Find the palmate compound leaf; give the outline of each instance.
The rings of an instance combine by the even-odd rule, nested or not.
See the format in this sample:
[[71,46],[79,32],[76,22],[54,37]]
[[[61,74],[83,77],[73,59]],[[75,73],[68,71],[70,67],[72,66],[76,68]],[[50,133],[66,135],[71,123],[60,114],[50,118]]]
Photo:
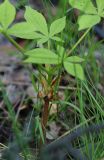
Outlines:
[[64,18],[61,18],[57,20],[56,20],[52,23],[50,27],[50,31],[49,36],[52,37],[56,34],[61,33],[59,32],[63,31],[64,27],[65,29],[66,21],[66,17],[62,17]]
[[101,18],[102,17],[104,16],[104,12],[103,10],[102,14],[98,13],[98,11],[101,12],[102,8],[104,8],[104,7],[101,7],[104,6],[103,4],[104,4],[104,2],[101,1],[103,0],[96,0],[97,5],[98,9],[95,8],[92,2],[92,0],[77,0],[79,1],[75,0],[69,0],[69,2],[73,8],[76,8],[84,12],[84,15],[83,15],[78,18],[79,30],[90,28],[94,26],[95,25],[100,22]]
[[34,32],[36,30],[34,26],[32,24],[25,22],[20,22],[22,23],[18,23],[14,25],[10,28],[7,30],[7,32],[10,36],[11,35],[21,38],[30,39],[34,39],[41,38],[42,35]]
[[6,0],[1,4],[0,5],[0,22],[3,28],[6,29],[9,27],[9,26],[13,21],[15,17],[16,13],[15,7],[7,0]]
[[46,21],[43,15],[37,11],[33,9],[32,8],[27,6],[26,8],[25,15],[24,16],[27,22],[33,25],[35,25],[33,26],[37,29],[35,30],[38,31],[47,36],[48,36],[48,29]]
[[104,0],[96,0],[96,2],[98,10],[98,14],[102,17],[104,17]]
[[87,14],[97,14],[97,11],[93,4],[91,0],[69,0],[69,3],[72,7],[80,10]]
[[78,18],[79,30],[86,29],[86,28],[90,28],[100,22],[101,19],[100,16],[96,15],[83,15]]
[[60,62],[60,60],[57,55],[53,52],[47,49],[41,48],[36,48],[38,49],[34,49],[25,53],[25,55],[29,56],[28,57],[24,62],[28,63],[43,64],[59,64]]
[[84,80],[84,74],[82,66],[79,64],[73,63],[67,62],[69,61],[64,61],[64,67],[67,72],[73,76],[79,78],[80,80]]

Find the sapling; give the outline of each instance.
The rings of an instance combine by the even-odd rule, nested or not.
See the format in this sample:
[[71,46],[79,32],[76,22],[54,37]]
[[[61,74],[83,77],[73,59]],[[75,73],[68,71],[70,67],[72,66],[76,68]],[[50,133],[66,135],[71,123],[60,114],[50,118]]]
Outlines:
[[[41,72],[39,76],[39,83],[41,83],[42,87],[42,91],[41,91],[37,94],[40,99],[42,98],[44,102],[41,120],[42,129],[44,138],[42,138],[42,141],[44,141],[46,136],[46,126],[48,121],[49,111],[52,101],[55,99],[56,95],[55,91],[55,87],[59,84],[62,71],[57,75],[55,77],[54,71],[58,70],[63,69],[71,75],[83,81],[85,80],[84,72],[81,64],[84,60],[84,59],[78,56],[71,56],[71,55],[73,51],[79,44],[94,25],[100,22],[102,16],[103,18],[104,16],[104,2],[101,0],[96,0],[97,8],[96,8],[90,0],[79,0],[77,1],[73,0],[69,0],[69,4],[74,8],[76,8],[80,10],[83,14],[78,18],[79,30],[87,29],[86,31],[74,46],[67,52],[63,46],[65,40],[61,38],[60,33],[65,31],[64,30],[66,25],[66,18],[65,16],[52,22],[50,26],[48,24],[45,18],[41,13],[36,10],[32,9],[30,6],[26,6],[24,16],[24,21],[19,23],[14,24],[13,22],[15,19],[16,14],[16,10],[14,6],[8,1],[10,0],[4,0],[4,2],[0,4],[0,33],[4,35],[18,50],[18,51],[22,53],[24,58],[23,63],[36,64],[40,66]],[[25,39],[34,40],[36,41],[38,48],[35,48],[31,50],[25,50],[25,48],[23,48],[15,41],[13,37],[17,37]],[[61,42],[62,45],[58,45],[56,50],[51,46],[52,42]],[[38,47],[40,46],[44,46],[42,48]],[[40,124],[39,127],[40,129]]]

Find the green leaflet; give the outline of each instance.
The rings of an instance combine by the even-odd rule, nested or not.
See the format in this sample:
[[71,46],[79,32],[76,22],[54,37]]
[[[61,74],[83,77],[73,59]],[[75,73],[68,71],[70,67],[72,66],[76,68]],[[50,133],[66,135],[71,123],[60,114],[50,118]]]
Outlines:
[[84,80],[84,74],[82,66],[79,64],[77,63],[80,63],[84,61],[84,59],[77,56],[69,56],[71,57],[66,57],[64,60],[64,67],[67,72],[73,76],[74,76],[82,80]]
[[61,18],[57,20],[56,20],[51,24],[50,29],[50,35],[49,33],[50,37],[51,37],[55,35],[56,34],[60,33],[62,30],[63,32],[63,30],[65,27],[66,21],[66,17],[62,17],[64,18]]
[[49,35],[50,39],[60,42],[62,42],[64,41],[60,38],[56,36],[53,36],[61,32],[61,30],[62,32],[65,27],[66,23],[66,17],[62,17],[64,18],[59,18],[61,19],[56,20],[52,23],[50,27],[50,31]]
[[65,51],[65,48],[62,46],[58,45],[57,47],[57,51],[59,54],[59,56],[62,56]]
[[25,15],[24,16],[27,22],[31,23],[33,26],[34,24],[34,26],[36,29],[38,31],[47,36],[48,36],[48,29],[46,21],[43,15],[30,7],[26,7]]
[[46,43],[49,39],[48,37],[44,36],[39,40],[38,40],[37,44],[42,44]]
[[97,14],[97,10],[96,9],[91,1],[92,0],[69,0],[69,4],[74,8],[76,8],[82,11],[87,14]]
[[53,52],[47,49],[41,48],[37,48],[39,49],[34,49],[25,53],[29,58],[27,58],[24,62],[30,63],[43,64],[59,64],[59,59],[57,55]]
[[86,29],[86,28],[90,28],[100,22],[101,18],[97,15],[83,15],[78,18],[79,30]]
[[24,39],[28,39],[33,40],[31,39],[35,40],[36,38],[36,40],[42,38],[42,35],[38,33],[34,32],[26,33],[18,33],[18,35],[14,33],[15,34],[11,34],[7,32],[8,34],[13,35],[20,38]]
[[56,36],[52,36],[54,37],[51,37],[51,39],[56,41],[58,42],[62,42],[64,41],[60,38]]
[[59,45],[57,47],[57,51],[59,58],[60,56],[61,63],[65,60],[66,56],[65,50],[64,47],[63,47]]
[[80,79],[80,80],[84,80],[84,74],[82,66],[79,64],[74,64],[76,63],[72,64],[74,63],[70,63],[66,61],[64,63],[64,67],[67,72],[73,76],[74,76]]
[[0,5],[0,22],[5,30],[6,29],[9,27],[9,26],[13,21],[15,17],[16,11],[14,6],[7,0],[6,0],[1,4]]
[[70,56],[71,57],[67,57],[65,60],[65,61],[73,63],[80,63],[84,61],[84,59],[77,56]]
[[98,13],[101,17],[104,11],[104,0],[96,0],[96,2],[98,10]]
[[7,32],[9,35],[13,35],[17,37],[28,39],[33,36],[34,38],[34,32],[32,32],[36,30],[33,25],[30,24],[26,22],[20,22],[22,23],[18,23],[12,26],[12,27],[7,30]]

